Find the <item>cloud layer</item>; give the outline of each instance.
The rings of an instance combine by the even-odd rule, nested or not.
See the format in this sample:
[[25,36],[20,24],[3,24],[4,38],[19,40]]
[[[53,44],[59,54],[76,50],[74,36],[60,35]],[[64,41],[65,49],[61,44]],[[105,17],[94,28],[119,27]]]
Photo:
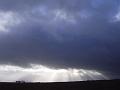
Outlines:
[[120,0],[28,0],[30,1],[22,0],[19,1],[15,0],[0,0],[0,64],[10,64],[17,65],[23,67],[29,66],[31,64],[37,64],[57,67],[58,68],[82,68],[99,70],[104,71],[113,75],[113,77],[120,77],[120,70],[118,70],[120,66],[120,54],[119,56],[120,50],[120,22]]
[[61,82],[76,81],[92,80],[107,79],[107,77],[106,77],[102,74],[94,70],[90,70],[78,69],[70,69],[72,68],[66,69],[59,69],[51,68],[40,65],[31,64],[31,67],[27,68],[23,68],[18,66],[6,65],[0,65],[0,73],[1,71],[0,77],[0,81],[3,82],[14,82],[19,80],[23,80],[29,82]]

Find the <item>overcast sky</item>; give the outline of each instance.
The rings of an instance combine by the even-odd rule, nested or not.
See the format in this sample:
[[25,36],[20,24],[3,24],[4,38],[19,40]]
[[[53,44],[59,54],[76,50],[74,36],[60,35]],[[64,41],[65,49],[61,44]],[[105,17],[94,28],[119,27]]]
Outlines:
[[78,68],[96,70],[106,73],[109,77],[116,78],[120,78],[120,20],[120,0],[0,0],[0,65],[11,65],[18,66],[26,68],[32,64],[43,65],[52,67],[57,68]]

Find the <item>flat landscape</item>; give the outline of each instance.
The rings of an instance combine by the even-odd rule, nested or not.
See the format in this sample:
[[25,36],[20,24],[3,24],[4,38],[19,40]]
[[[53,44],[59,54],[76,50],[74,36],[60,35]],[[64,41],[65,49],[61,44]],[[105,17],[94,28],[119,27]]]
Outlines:
[[26,83],[22,83],[10,82],[12,83],[8,82],[10,83],[6,82],[1,82],[0,85],[0,90],[120,90],[120,80],[100,80],[98,81],[88,81],[72,82],[64,82],[48,83],[42,83],[38,82],[30,83],[24,82]]

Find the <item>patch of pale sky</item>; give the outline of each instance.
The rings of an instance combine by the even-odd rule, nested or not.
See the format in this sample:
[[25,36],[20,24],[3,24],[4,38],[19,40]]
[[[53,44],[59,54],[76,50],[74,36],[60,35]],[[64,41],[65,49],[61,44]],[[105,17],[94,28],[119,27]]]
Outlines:
[[[31,64],[30,67],[24,68],[19,66],[7,65],[0,65],[0,70],[1,74],[0,75],[0,79],[2,82],[5,81],[12,81],[21,80],[30,81],[37,82],[35,81],[44,82],[57,82],[72,81],[78,81],[89,80],[93,80],[106,79],[106,77],[101,73],[97,71],[93,70],[77,69],[74,68],[62,69],[59,68],[59,69],[43,66],[44,65]],[[9,77],[8,75],[9,73]]]
[[11,11],[0,11],[0,31],[5,32],[9,32],[9,28],[16,25],[21,23],[21,19],[19,18],[17,14]]

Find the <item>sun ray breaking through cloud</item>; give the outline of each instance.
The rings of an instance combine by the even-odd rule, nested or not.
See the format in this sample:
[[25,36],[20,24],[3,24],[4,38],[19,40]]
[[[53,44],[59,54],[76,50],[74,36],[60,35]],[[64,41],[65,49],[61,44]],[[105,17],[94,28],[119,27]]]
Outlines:
[[93,70],[78,69],[72,68],[64,69],[52,68],[41,65],[31,64],[30,67],[22,68],[24,67],[9,65],[0,65],[0,73],[1,71],[0,77],[0,81],[10,81],[8,82],[13,81],[22,80],[36,82],[60,82],[73,81],[77,81],[92,80],[107,79],[106,76],[105,76],[101,73],[97,71]]

